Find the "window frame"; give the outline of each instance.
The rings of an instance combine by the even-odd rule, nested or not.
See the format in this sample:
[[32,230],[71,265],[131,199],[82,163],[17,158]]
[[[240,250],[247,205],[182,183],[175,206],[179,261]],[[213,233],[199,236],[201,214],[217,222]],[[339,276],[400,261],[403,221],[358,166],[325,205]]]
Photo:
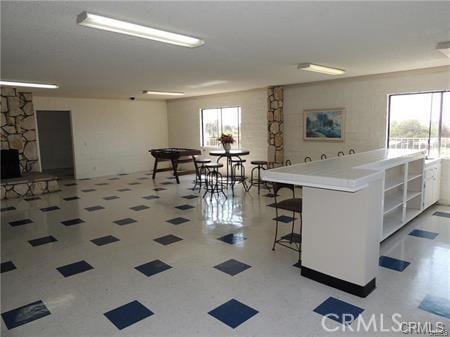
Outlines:
[[204,130],[204,118],[203,114],[204,110],[220,110],[220,129],[219,133],[222,134],[223,132],[223,109],[238,109],[238,120],[239,118],[238,127],[238,135],[237,146],[239,147],[241,143],[241,117],[241,113],[242,111],[241,106],[237,105],[235,106],[227,106],[213,107],[201,108],[200,111],[201,132],[200,137],[200,146],[203,148],[211,148],[211,146],[205,145],[204,138],[205,131]]
[[[386,146],[389,150],[390,133],[391,129],[391,101],[393,96],[419,95],[422,94],[439,94],[440,96],[439,116],[438,139],[438,157],[441,158],[441,146],[443,114],[444,94],[450,92],[450,89],[443,90],[421,91],[416,92],[396,93],[388,95],[388,100],[387,129]],[[427,158],[430,153],[431,140],[432,118],[429,118],[428,136],[427,147],[426,149],[427,153]]]

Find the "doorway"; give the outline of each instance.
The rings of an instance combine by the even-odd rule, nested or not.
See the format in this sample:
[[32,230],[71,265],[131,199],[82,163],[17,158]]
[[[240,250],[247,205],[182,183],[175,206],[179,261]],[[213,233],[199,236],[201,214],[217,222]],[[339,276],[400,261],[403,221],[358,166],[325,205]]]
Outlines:
[[37,111],[37,122],[39,147],[42,172],[61,177],[74,177],[74,166],[73,143],[72,136],[71,115],[70,111]]

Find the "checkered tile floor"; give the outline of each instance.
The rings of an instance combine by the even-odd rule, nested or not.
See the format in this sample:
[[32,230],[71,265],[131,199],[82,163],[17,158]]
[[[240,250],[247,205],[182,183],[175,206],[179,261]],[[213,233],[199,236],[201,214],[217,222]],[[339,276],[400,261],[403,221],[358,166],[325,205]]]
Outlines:
[[[321,325],[323,316],[329,328],[355,324],[356,319],[383,314],[389,326],[391,314],[400,313],[403,320],[442,321],[450,328],[450,207],[434,206],[381,245],[378,288],[366,298],[359,298],[301,277],[297,264],[297,253],[283,247],[271,250],[274,231],[274,209],[266,206],[274,201],[269,195],[258,196],[256,190],[244,193],[237,187],[236,198],[206,200],[192,189],[192,177],[184,176],[179,186],[167,175],[158,175],[156,182],[148,178],[147,172],[61,182],[62,191],[54,194],[2,202],[1,217],[1,335],[29,337],[202,336],[327,336]],[[289,234],[291,218],[287,212],[280,219],[281,235]]]

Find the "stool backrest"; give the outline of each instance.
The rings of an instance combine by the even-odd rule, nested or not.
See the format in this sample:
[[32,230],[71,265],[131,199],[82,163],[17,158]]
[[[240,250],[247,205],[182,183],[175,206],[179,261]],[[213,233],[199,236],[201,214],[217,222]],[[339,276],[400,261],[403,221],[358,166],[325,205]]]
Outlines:
[[292,164],[291,160],[287,159],[285,162],[285,166],[291,166]]
[[338,158],[339,156],[343,156],[346,154],[342,151],[339,151],[338,154]]
[[326,154],[322,154],[320,158],[321,158],[321,160],[327,159],[327,158]]
[[306,163],[307,162],[311,162],[312,161],[311,157],[308,156],[304,158],[304,162]]
[[349,154],[355,154],[355,150],[354,149],[350,149],[349,152]]

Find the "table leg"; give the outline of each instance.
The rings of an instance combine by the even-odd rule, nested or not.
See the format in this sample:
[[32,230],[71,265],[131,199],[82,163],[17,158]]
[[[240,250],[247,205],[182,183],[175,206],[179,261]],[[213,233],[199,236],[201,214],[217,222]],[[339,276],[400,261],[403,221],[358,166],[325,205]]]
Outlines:
[[177,165],[178,163],[176,159],[171,159],[172,166],[173,170],[173,173],[176,179],[177,183],[177,184],[181,184],[180,183],[177,171]]
[[158,158],[155,158],[153,173],[152,178],[154,181],[156,174],[158,162]]

